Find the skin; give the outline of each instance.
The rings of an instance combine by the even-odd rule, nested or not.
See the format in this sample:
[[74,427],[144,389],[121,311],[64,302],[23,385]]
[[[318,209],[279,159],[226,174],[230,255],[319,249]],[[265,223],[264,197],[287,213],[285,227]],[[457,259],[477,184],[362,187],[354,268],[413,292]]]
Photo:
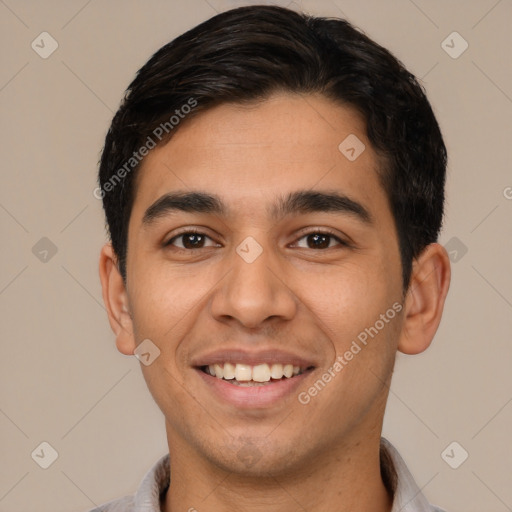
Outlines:
[[[165,512],[189,510],[220,512],[236,509],[247,511],[390,511],[392,503],[380,476],[379,445],[385,406],[397,351],[415,355],[428,348],[439,324],[450,280],[450,265],[446,251],[438,244],[430,244],[414,262],[410,288],[403,294],[398,239],[389,203],[377,176],[378,160],[366,136],[364,122],[355,111],[317,95],[300,96],[282,93],[251,105],[225,104],[204,112],[181,126],[169,143],[153,150],[142,163],[129,225],[126,285],[120,276],[110,243],[101,250],[100,271],[104,298],[119,352],[130,355],[141,341],[149,337],[162,353],[150,366],[140,365],[149,389],[165,417],[171,468],[171,486],[161,506]],[[206,386],[191,366],[191,358],[218,347],[235,346],[245,349],[278,347],[310,357],[317,364],[297,391],[307,391],[350,347],[357,335],[376,322],[396,302],[404,307],[307,405],[299,403],[296,392],[269,407],[241,410],[220,399]],[[299,190],[340,191],[364,206],[373,217],[371,225],[343,212],[313,212],[270,219],[268,209],[278,195]],[[142,221],[145,210],[165,193],[194,190],[218,195],[228,208],[228,215],[173,212],[146,226]],[[355,161],[349,161],[337,147],[350,134],[355,134],[367,147]],[[264,250],[254,262],[248,263],[235,252],[238,245],[250,235]],[[163,246],[179,232],[194,227],[207,236],[198,248],[183,248],[191,237],[174,238],[174,246]],[[322,249],[306,235],[328,231],[350,244],[344,246],[331,236]],[[242,448],[256,456],[252,465],[238,455]]]

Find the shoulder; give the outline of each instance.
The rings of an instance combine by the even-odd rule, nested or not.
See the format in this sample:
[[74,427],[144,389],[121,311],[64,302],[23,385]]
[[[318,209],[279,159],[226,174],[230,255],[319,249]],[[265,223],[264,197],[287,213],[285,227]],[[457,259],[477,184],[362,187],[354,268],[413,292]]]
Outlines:
[[141,483],[134,496],[128,496],[110,501],[87,511],[88,512],[135,512],[141,510],[155,512],[160,510],[159,500],[161,496],[167,489],[170,483],[170,474],[169,453],[162,456],[146,474]]
[[125,497],[121,498],[110,501],[94,508],[89,510],[88,512],[132,512],[134,509],[134,498],[130,496]]

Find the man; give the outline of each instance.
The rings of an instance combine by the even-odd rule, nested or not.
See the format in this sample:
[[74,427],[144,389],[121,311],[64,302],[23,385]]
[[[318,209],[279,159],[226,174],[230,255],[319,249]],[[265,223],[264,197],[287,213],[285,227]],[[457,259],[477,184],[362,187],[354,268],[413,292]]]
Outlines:
[[389,53],[343,20],[311,17],[278,7],[251,6],[227,11],[207,21],[164,46],[140,69],[110,127],[101,159],[97,195],[102,196],[111,240],[101,252],[100,271],[104,299],[120,353],[138,356],[149,389],[165,417],[169,451],[147,475],[136,495],[102,505],[98,511],[245,511],[423,512],[441,510],[428,504],[396,450],[381,435],[384,412],[397,351],[414,355],[427,349],[439,325],[451,277],[447,251],[436,242],[443,217],[446,150],[431,107],[414,77]]

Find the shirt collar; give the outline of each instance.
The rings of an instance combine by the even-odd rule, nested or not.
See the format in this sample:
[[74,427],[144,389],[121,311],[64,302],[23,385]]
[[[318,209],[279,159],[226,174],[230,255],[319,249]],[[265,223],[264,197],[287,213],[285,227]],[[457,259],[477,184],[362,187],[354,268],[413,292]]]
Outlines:
[[433,509],[417,485],[405,462],[396,449],[387,439],[381,437],[381,470],[384,482],[389,482],[393,496],[393,504],[391,512],[431,512]]
[[[391,512],[432,512],[432,508],[416,484],[413,477],[399,453],[387,439],[381,437],[381,471],[384,482],[394,497]],[[170,472],[169,453],[160,458],[145,476],[134,498],[134,512],[160,512],[160,499],[170,485]]]

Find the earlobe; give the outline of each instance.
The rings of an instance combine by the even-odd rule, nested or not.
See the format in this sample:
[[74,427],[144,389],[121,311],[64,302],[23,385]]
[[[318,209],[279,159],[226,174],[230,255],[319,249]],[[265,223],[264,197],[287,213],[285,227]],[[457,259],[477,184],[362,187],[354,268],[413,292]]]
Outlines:
[[406,354],[417,354],[424,351],[429,347],[440,323],[444,306],[450,283],[451,273],[449,257],[444,247],[436,242],[427,246],[414,262],[409,288],[405,300],[403,326],[398,345],[398,350]]
[[99,267],[99,271],[102,288],[103,299],[106,307],[111,328],[116,336],[116,345],[119,351],[126,355],[133,355],[136,345],[133,333],[133,328],[132,319],[130,314],[127,294],[125,284],[117,266],[117,259],[111,244],[106,244],[102,249],[100,256]]

